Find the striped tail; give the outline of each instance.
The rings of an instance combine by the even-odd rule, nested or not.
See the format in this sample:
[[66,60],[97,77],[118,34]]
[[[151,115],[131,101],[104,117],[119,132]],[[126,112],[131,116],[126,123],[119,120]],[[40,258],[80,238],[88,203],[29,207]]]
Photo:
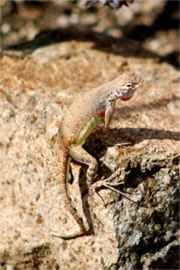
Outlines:
[[78,232],[65,235],[53,234],[55,236],[65,239],[72,239],[83,235],[87,233],[87,231],[83,223],[83,221],[77,214],[76,210],[72,206],[70,198],[68,197],[67,188],[67,181],[69,172],[70,160],[68,157],[68,148],[61,144],[61,148],[60,150],[61,154],[60,155],[60,159],[59,178],[59,187],[61,195],[66,207],[74,218],[78,224],[80,228],[80,231]]

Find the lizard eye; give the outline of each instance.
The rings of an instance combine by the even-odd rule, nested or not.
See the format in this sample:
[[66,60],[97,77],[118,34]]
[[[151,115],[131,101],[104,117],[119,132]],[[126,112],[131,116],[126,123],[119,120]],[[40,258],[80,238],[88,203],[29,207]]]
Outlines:
[[127,83],[126,86],[127,88],[131,88],[132,86],[132,84],[131,83]]

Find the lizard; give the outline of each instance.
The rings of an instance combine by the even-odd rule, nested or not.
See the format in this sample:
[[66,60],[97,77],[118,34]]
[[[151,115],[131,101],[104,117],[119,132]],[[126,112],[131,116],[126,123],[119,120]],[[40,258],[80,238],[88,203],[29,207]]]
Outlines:
[[71,105],[67,108],[61,121],[57,137],[57,145],[59,153],[59,161],[61,165],[58,172],[59,184],[59,190],[66,207],[69,211],[76,221],[80,228],[80,231],[76,233],[72,233],[65,235],[61,235],[54,233],[52,234],[63,239],[72,239],[87,234],[89,230],[86,229],[81,218],[77,214],[72,204],[67,192],[67,186],[70,163],[71,159],[73,159],[88,166],[86,175],[89,183],[92,183],[95,179],[98,166],[97,160],[92,156],[82,147],[87,138],[95,127],[101,122],[104,121],[104,127],[108,130],[112,117],[116,100],[120,99],[124,101],[128,100],[132,97],[138,86],[142,83],[142,78],[131,72],[127,72],[106,83],[84,93],[80,93],[76,95]]

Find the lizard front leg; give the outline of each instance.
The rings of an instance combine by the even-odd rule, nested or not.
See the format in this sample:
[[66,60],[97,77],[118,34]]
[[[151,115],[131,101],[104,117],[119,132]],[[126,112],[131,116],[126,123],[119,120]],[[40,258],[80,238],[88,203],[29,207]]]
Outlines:
[[109,135],[109,127],[112,117],[114,109],[115,103],[116,102],[111,102],[111,104],[110,102],[106,108],[105,113],[104,124],[106,131],[106,144],[108,147]]
[[88,153],[85,149],[83,149],[81,145],[75,145],[77,146],[72,146],[69,151],[69,155],[75,160],[79,162],[87,165],[88,166],[87,173],[87,178],[90,183],[92,183],[96,176],[97,168],[98,168],[98,164],[95,158]]
[[105,128],[109,129],[109,125],[111,121],[112,117],[115,104],[115,102],[110,102],[112,103],[109,103],[105,111],[105,118],[104,122]]

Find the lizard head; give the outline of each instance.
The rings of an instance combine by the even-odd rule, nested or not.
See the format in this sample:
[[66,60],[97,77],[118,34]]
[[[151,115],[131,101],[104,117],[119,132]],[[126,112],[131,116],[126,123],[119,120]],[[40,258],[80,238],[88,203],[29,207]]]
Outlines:
[[129,100],[133,95],[137,88],[143,81],[140,77],[135,74],[131,72],[126,72],[128,73],[125,73],[116,78],[115,83],[115,87],[113,92],[111,93],[110,98],[111,101],[115,100],[119,98],[124,101]]

